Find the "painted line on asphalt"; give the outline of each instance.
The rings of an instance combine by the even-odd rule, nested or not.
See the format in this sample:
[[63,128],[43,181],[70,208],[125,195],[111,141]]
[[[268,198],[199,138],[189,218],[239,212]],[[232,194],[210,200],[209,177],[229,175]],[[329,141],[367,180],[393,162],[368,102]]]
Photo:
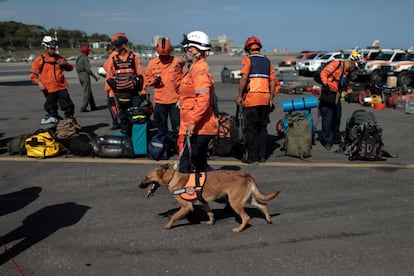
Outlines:
[[[147,159],[130,159],[122,158],[118,159],[112,158],[105,158],[71,157],[67,158],[63,157],[57,157],[42,159],[37,159],[15,156],[8,157],[0,157],[0,162],[43,162],[50,163],[48,162],[73,163],[99,163],[122,164],[151,164],[158,165],[156,164],[174,163],[175,159],[158,161]],[[270,167],[298,167],[343,168],[377,168],[400,169],[414,169],[414,164],[389,163],[377,162],[358,162],[358,161],[350,163],[316,162],[270,162],[261,163],[257,166]],[[256,166],[251,164],[245,164],[239,161],[210,160],[207,162],[211,165],[230,166]]]

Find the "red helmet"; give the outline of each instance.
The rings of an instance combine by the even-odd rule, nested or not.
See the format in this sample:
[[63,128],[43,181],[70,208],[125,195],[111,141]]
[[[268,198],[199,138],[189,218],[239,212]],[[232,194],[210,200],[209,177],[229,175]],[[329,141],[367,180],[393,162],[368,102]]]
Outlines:
[[85,54],[87,54],[92,50],[88,47],[90,46],[84,46],[81,48],[81,52]]
[[250,37],[245,41],[244,50],[247,52],[252,44],[256,44],[260,47],[258,48],[262,48],[261,42],[259,38],[255,36],[252,36]]
[[171,50],[171,45],[169,39],[165,37],[165,38],[160,38],[157,44],[157,51],[159,55],[169,55]]
[[117,33],[113,35],[111,41],[113,45],[117,46],[118,45],[125,44],[129,41],[128,40],[127,36],[123,33]]

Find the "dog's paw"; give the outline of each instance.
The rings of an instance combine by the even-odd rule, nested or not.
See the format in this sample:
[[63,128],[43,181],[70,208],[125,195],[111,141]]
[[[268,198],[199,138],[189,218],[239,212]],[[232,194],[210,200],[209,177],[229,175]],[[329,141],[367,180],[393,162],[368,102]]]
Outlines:
[[211,221],[207,221],[206,224],[208,225],[212,225],[216,222],[213,220]]
[[266,221],[268,224],[272,224],[272,220],[270,219],[266,219]]
[[172,227],[173,226],[168,223],[163,227],[168,230],[172,228]]

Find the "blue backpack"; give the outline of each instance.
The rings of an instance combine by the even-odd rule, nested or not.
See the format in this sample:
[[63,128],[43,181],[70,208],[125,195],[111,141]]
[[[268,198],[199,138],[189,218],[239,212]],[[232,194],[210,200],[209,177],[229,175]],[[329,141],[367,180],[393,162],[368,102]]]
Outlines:
[[148,153],[150,158],[154,160],[168,160],[171,156],[174,149],[174,140],[171,133],[168,133],[164,134],[157,134],[153,136],[148,146]]

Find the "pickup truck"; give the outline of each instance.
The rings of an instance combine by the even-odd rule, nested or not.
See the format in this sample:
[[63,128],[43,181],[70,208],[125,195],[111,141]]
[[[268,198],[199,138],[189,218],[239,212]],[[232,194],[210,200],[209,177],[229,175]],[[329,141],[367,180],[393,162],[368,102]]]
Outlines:
[[373,59],[367,61],[363,69],[358,70],[357,75],[359,79],[366,80],[370,80],[374,83],[378,84],[382,82],[384,78],[383,71],[381,70],[381,66],[388,65],[393,62],[402,61],[406,55],[406,51],[403,49],[382,49],[379,55],[378,55]]
[[412,74],[409,70],[414,66],[414,51],[409,51],[406,55],[402,61],[391,62],[390,64],[386,65],[382,65],[381,68],[383,78],[385,78],[389,76],[396,76],[397,78],[397,82],[398,86],[408,86],[413,82],[413,78]]

